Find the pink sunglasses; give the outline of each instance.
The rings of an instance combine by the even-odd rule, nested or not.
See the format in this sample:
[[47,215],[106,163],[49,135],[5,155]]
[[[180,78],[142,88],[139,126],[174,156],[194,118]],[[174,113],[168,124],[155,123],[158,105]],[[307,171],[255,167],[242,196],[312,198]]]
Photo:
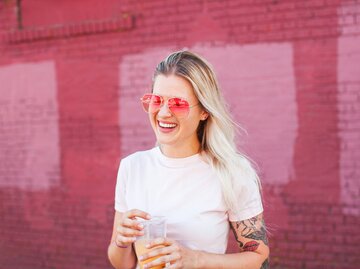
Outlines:
[[[182,98],[174,97],[167,99],[167,104],[168,108],[174,116],[178,117],[179,118],[184,118],[188,116],[190,109],[191,108],[195,106],[199,105],[199,103],[195,105],[190,106],[188,101]],[[164,97],[162,96],[150,93],[147,93],[140,99],[145,112],[150,113],[157,113],[165,103]]]

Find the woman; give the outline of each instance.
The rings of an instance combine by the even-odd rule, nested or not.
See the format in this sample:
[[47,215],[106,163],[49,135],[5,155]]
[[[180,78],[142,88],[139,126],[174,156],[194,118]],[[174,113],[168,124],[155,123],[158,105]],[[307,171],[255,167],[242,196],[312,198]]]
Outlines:
[[[133,246],[137,236],[142,235],[142,227],[138,220],[149,219],[156,215],[166,217],[168,227],[167,238],[159,238],[150,243],[148,253],[139,258],[144,260],[161,255],[160,257],[146,264],[146,269],[162,264],[167,264],[167,268],[242,268],[251,269],[268,268],[268,260],[269,250],[262,213],[263,209],[260,194],[258,177],[248,160],[237,151],[234,141],[235,125],[228,112],[219,89],[215,75],[207,61],[195,54],[187,51],[180,51],[171,54],[157,66],[153,79],[152,93],[145,94],[141,100],[157,139],[158,146],[150,150],[135,153],[122,160],[119,169],[116,189],[114,226],[108,253],[109,260],[115,268],[136,268],[137,261]],[[239,253],[225,254],[230,227],[234,233],[239,246]]]

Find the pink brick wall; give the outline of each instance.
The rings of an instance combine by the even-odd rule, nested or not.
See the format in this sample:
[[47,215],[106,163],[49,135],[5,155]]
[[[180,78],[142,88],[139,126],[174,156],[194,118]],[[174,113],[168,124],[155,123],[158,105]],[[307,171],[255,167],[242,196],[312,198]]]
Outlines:
[[[151,147],[154,143],[154,137],[144,114],[138,104],[139,95],[149,89],[151,74],[156,63],[171,51],[186,47],[205,56],[213,64],[234,116],[248,131],[248,135],[239,137],[238,143],[259,164],[264,190],[264,201],[270,237],[272,267],[281,269],[320,268],[355,269],[360,267],[360,199],[360,55],[360,2],[355,0],[263,1],[214,0],[204,1],[105,1],[96,0],[86,1],[23,1],[19,8],[14,0],[7,0],[0,3],[0,269],[17,268],[111,268],[106,258],[106,248],[111,233],[115,179],[120,158],[134,151]],[[236,251],[236,243],[231,239],[228,251]]]

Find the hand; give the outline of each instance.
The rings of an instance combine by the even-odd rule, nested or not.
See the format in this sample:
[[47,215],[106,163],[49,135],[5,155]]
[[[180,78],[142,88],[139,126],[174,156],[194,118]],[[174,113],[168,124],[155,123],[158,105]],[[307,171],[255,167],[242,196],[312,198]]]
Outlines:
[[131,245],[136,240],[136,236],[141,236],[145,233],[141,230],[143,230],[143,226],[136,220],[136,216],[145,219],[150,219],[150,215],[143,211],[137,209],[133,209],[124,213],[123,213],[121,218],[116,229],[117,233],[115,239],[115,244],[119,247],[125,248]]
[[153,267],[166,264],[166,268],[196,268],[197,260],[197,251],[191,250],[181,245],[174,240],[167,238],[157,238],[148,244],[146,247],[150,249],[157,247],[156,249],[152,250],[147,253],[143,254],[140,258],[141,261],[147,260],[147,259],[161,255],[162,256],[157,259],[147,263],[144,265],[144,269],[152,268]]

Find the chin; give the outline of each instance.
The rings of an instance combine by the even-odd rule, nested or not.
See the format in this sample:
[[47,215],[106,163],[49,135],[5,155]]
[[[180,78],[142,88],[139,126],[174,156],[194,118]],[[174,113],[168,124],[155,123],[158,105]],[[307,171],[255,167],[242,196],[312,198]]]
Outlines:
[[158,135],[157,140],[158,144],[163,145],[172,145],[176,144],[176,142],[173,138],[169,138],[159,137]]

